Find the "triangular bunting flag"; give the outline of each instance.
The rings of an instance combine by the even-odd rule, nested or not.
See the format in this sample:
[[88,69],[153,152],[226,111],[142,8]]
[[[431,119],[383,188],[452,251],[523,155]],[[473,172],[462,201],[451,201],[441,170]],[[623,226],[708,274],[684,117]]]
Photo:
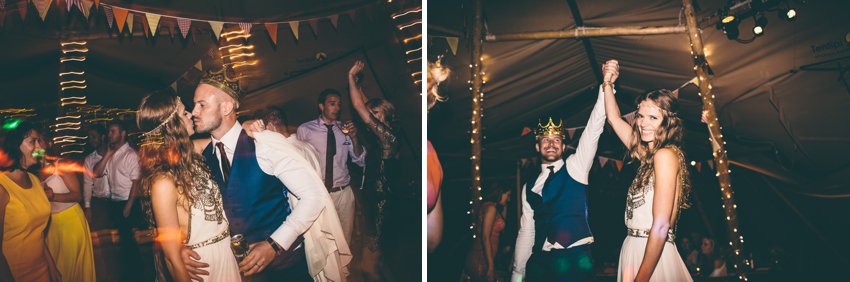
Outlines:
[[569,128],[565,129],[567,130],[569,138],[572,139],[577,129],[578,128]]
[[46,19],[46,15],[49,10],[50,6],[51,6],[52,0],[33,0],[33,2],[40,16],[43,21]]
[[715,170],[715,165],[714,160],[709,160],[707,163],[712,170]]
[[22,0],[18,2],[17,8],[20,15],[22,21],[25,21],[26,15],[27,14],[28,2],[27,0]]
[[182,18],[177,18],[178,27],[182,36],[185,40],[189,31],[189,28],[191,24],[191,20],[190,19]]
[[149,13],[145,14],[147,22],[147,23],[149,27],[151,36],[155,36],[157,32],[158,26],[159,20],[160,22],[161,15]]
[[252,24],[250,23],[239,23],[240,28],[242,29],[245,34],[250,34],[252,26]]
[[113,23],[114,17],[113,11],[110,7],[106,7],[104,10],[104,12],[106,16],[108,24],[110,29],[113,27]]
[[318,35],[318,19],[312,19],[314,20],[309,20],[307,21],[310,26],[314,36],[317,37]]
[[134,15],[131,13],[129,13],[126,21],[129,33],[132,35],[133,31]]
[[701,162],[697,162],[695,166],[696,166],[698,172],[701,172],[701,164],[702,164]]
[[169,86],[174,90],[175,94],[177,91],[177,81],[176,81],[174,82]]
[[80,3],[82,4],[77,7],[79,8],[86,19],[87,21],[88,19],[93,2],[85,0],[84,0]]
[[524,127],[521,132],[521,136],[525,136],[531,133],[533,131],[528,127]]
[[299,38],[299,28],[300,22],[294,21],[293,22],[289,22],[290,26],[290,27],[295,38],[297,41]]
[[608,158],[604,157],[600,157],[602,156],[598,157],[598,159],[601,165],[601,167],[604,167],[606,164],[608,160]]
[[632,124],[634,120],[636,111],[633,111],[623,116],[629,124]]
[[118,7],[113,6],[112,8],[115,18],[119,33],[123,32],[123,28],[125,24],[128,13],[128,10]]
[[458,44],[459,38],[455,37],[447,37],[445,38],[450,48],[453,55],[456,55],[457,51]]
[[333,28],[336,29],[338,24],[339,15],[337,14],[338,15],[333,15],[329,17],[330,20]]
[[614,160],[618,172],[622,172],[621,171],[623,165],[623,161],[618,160]]
[[276,46],[277,43],[277,31],[278,27],[277,23],[266,23],[265,26],[268,33],[271,39]]
[[212,30],[215,36],[216,43],[217,42],[220,38],[221,31],[223,27],[223,22],[211,21],[207,23],[209,23]]
[[202,65],[202,60],[198,60],[194,66],[197,70],[201,71],[203,70]]

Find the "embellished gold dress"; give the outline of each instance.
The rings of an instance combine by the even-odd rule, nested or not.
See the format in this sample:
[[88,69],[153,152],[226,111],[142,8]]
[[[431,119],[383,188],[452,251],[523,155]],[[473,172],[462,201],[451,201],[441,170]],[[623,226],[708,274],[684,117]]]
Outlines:
[[[623,243],[619,260],[618,281],[634,281],[643,259],[646,247],[649,231],[652,226],[652,211],[654,192],[654,169],[650,163],[642,163],[635,178],[628,191],[625,215],[625,224],[627,228],[627,235]],[[687,184],[687,168],[684,162],[684,155],[678,147],[670,146],[678,154],[680,165],[680,172],[677,179],[675,204],[673,215],[673,220],[660,257],[657,265],[649,281],[679,281],[686,282],[693,281],[674,243],[675,235],[677,214],[684,197],[682,195],[683,186]]]
[[[209,264],[208,275],[201,275],[204,281],[241,281],[241,277],[236,259],[230,247],[229,223],[224,213],[220,189],[210,174],[209,170],[201,160],[194,159],[191,168],[193,178],[191,182],[193,188],[189,190],[195,202],[189,208],[189,222],[186,237],[183,243],[199,254],[202,262]],[[148,205],[145,210],[152,211]],[[149,219],[153,218],[153,214],[149,214]],[[183,201],[178,199],[178,203]]]
[[373,122],[366,125],[376,137],[381,148],[381,158],[378,167],[373,198],[375,203],[376,208],[372,210],[374,221],[374,235],[368,243],[370,249],[375,250],[381,238],[382,228],[384,217],[384,209],[386,204],[387,196],[391,189],[400,172],[400,164],[398,159],[399,147],[399,141],[392,128],[372,116]]

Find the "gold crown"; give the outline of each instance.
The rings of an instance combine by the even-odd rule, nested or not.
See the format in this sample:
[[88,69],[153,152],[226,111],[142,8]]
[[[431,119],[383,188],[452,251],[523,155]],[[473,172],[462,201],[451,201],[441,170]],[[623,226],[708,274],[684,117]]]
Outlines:
[[231,77],[228,73],[229,69],[225,67],[220,70],[215,72],[211,71],[207,71],[201,79],[199,83],[207,84],[215,87],[223,91],[238,101],[242,91],[239,84],[239,80]]
[[559,120],[559,124],[555,125],[552,118],[550,117],[547,124],[543,125],[542,123],[538,122],[537,128],[535,131],[535,137],[537,138],[547,136],[555,136],[559,137],[563,139],[565,136],[563,130],[562,131],[563,120]]

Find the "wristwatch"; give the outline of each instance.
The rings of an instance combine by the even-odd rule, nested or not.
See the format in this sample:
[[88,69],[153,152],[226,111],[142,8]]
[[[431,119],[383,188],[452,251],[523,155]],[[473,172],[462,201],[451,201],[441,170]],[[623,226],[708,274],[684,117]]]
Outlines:
[[285,251],[282,247],[278,244],[270,237],[269,236],[266,240],[266,242],[268,242],[275,252],[275,255],[279,255]]

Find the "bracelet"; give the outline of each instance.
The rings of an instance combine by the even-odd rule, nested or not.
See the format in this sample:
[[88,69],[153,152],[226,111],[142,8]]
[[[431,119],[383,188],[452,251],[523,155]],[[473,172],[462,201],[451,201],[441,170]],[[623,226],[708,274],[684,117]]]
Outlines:
[[284,249],[279,245],[270,237],[269,236],[266,240],[271,246],[275,252],[275,255],[280,255],[283,251],[284,253]]
[[605,80],[602,84],[603,89],[606,85],[610,85],[612,88],[613,90],[614,86],[614,83],[612,82],[606,81]]

